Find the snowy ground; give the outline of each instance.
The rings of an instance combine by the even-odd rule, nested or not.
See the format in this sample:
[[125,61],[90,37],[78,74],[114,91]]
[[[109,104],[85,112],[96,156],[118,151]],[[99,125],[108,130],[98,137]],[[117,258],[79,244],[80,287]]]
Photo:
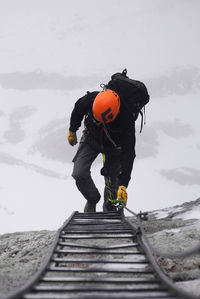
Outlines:
[[[199,14],[200,4],[198,0],[150,0],[125,0],[78,0],[72,1],[56,0],[0,1],[0,174],[0,233],[29,230],[48,229],[56,230],[74,210],[82,211],[85,201],[77,190],[71,177],[72,167],[71,161],[76,150],[68,145],[66,139],[70,114],[76,100],[88,90],[99,90],[99,84],[107,82],[112,74],[127,67],[129,75],[145,82],[151,96],[151,102],[147,108],[147,123],[142,134],[139,134],[140,120],[137,124],[137,156],[128,190],[128,207],[136,211],[159,209],[199,198],[200,192],[200,172],[199,165],[200,139],[199,132],[200,120],[199,116],[200,70],[200,25]],[[103,179],[99,174],[101,166],[101,157],[99,157],[92,170],[93,178],[103,193]],[[97,208],[101,211],[102,201]]]

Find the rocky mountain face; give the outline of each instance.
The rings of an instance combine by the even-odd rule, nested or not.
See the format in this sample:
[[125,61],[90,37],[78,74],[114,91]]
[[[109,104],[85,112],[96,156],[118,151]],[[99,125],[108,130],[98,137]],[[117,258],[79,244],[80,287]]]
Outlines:
[[[45,257],[54,239],[56,231],[32,231],[30,232],[22,232],[0,235],[0,296],[2,297],[22,286],[26,281],[32,277]],[[198,245],[200,241],[200,198],[195,201],[187,202],[182,205],[160,210],[157,210],[148,212],[148,220],[143,222],[144,228],[149,240],[153,247],[162,252],[167,253],[181,253]],[[157,261],[163,269],[177,284],[195,294],[200,296],[200,253],[184,258],[169,258],[157,257]],[[136,224],[135,217],[126,217],[134,224]]]
[[26,281],[31,278],[38,268],[45,257],[48,251],[50,246],[54,240],[55,232],[47,231],[32,231],[30,232],[21,232],[6,234],[0,236],[0,297],[6,295],[11,292],[16,290],[17,287],[23,286]]
[[[160,210],[157,210],[148,212],[148,221],[143,221],[143,225],[147,236],[150,243],[154,248],[162,253],[171,254],[182,253],[195,247],[200,244],[200,198],[195,201],[187,202],[181,205],[176,206]],[[167,275],[173,279],[179,286],[184,288],[194,294],[200,296],[200,251],[199,253],[185,258],[171,258],[157,257],[157,261]],[[131,216],[130,220],[136,225],[135,219]]]

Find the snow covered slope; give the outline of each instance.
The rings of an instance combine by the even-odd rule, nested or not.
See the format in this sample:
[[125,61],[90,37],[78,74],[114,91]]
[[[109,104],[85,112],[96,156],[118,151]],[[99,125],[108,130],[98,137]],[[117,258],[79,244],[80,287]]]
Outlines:
[[[74,210],[82,210],[85,203],[84,199],[78,191],[71,176],[72,168],[72,159],[77,149],[69,146],[66,139],[70,114],[76,100],[88,90],[99,90],[99,84],[107,82],[112,74],[127,67],[129,76],[145,82],[151,96],[151,102],[147,108],[147,124],[139,135],[140,120],[137,124],[137,156],[128,190],[128,206],[136,211],[158,209],[196,199],[200,192],[200,173],[199,162],[200,146],[199,119],[200,69],[200,23],[199,16],[200,4],[198,0],[124,0],[39,0],[0,1],[0,185],[0,233],[26,230],[57,229]],[[103,177],[100,177],[101,157],[99,157],[92,170],[95,182],[103,193]],[[102,200],[97,208],[101,211]]]

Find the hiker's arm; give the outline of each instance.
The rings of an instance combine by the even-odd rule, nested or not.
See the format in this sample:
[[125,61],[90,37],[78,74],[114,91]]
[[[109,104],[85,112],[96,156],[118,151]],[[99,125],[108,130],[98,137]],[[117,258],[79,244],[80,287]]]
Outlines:
[[72,132],[76,132],[81,125],[81,123],[84,117],[84,115],[86,115],[89,110],[91,106],[91,97],[87,94],[81,98],[76,102],[73,110],[71,114],[70,122],[70,126],[69,130]]

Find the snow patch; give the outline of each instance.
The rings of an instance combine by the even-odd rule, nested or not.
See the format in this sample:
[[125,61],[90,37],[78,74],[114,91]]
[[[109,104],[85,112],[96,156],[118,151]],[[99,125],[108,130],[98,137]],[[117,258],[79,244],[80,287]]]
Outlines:
[[164,230],[164,232],[169,233],[178,233],[182,230],[178,228],[175,229],[170,229]]
[[173,218],[175,219],[181,218],[183,220],[196,219],[200,219],[200,207],[195,207],[195,210],[194,208],[191,210],[184,213],[178,215]]
[[157,219],[161,219],[165,218],[169,216],[169,214],[173,212],[174,213],[180,212],[184,209],[183,207],[179,207],[175,208],[176,207],[169,207],[171,208],[162,209],[164,210],[159,210],[155,211],[155,218]]

